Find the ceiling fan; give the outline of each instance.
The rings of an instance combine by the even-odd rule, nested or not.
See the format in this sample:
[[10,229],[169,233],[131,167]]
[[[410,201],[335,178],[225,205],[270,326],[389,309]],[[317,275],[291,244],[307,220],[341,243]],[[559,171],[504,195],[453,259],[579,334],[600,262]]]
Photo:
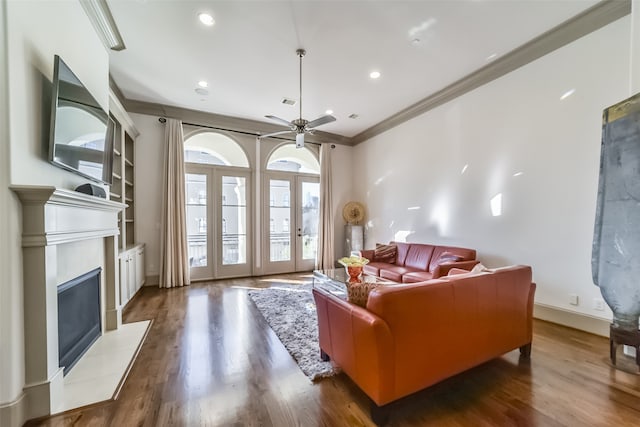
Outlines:
[[300,148],[304,146],[304,135],[308,133],[312,134],[316,127],[332,122],[336,120],[334,116],[327,114],[311,121],[306,120],[302,118],[302,59],[306,52],[304,49],[297,49],[296,52],[300,59],[300,96],[298,101],[299,103],[299,118],[290,121],[271,115],[266,115],[265,117],[289,127],[289,130],[279,131],[259,136],[261,138],[270,137],[283,134],[292,133],[296,133],[296,147]]

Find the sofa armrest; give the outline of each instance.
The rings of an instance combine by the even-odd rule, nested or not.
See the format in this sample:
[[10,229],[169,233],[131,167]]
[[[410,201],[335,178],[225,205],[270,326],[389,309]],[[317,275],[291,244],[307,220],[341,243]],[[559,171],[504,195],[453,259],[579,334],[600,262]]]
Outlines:
[[374,261],[374,250],[372,249],[370,250],[361,250],[360,252],[360,256],[369,260],[370,261]]
[[378,316],[363,308],[338,298],[318,289],[314,289],[313,294],[317,308],[319,332],[322,350],[347,374],[378,406],[393,401],[395,370],[394,341],[389,327],[385,321]]
[[447,276],[449,272],[452,268],[461,269],[469,271],[480,261],[476,260],[467,260],[465,261],[448,262],[446,263],[440,264],[433,270],[432,274],[433,274],[432,278],[438,278],[443,276]]

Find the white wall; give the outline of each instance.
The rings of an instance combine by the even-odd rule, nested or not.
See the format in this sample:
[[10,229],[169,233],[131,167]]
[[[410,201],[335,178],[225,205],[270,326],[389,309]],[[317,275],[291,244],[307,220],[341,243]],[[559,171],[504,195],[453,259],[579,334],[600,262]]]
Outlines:
[[108,112],[108,74],[109,70],[108,53],[99,39],[79,2],[73,1],[40,1],[35,8],[33,2],[10,1],[7,5],[8,16],[10,93],[9,100],[11,144],[11,182],[23,184],[49,184],[67,188],[75,188],[78,184],[87,183],[86,179],[49,164],[47,158],[54,54],[58,54],[89,90],[103,108]]
[[[146,276],[158,276],[159,272],[160,246],[160,230],[162,199],[164,142],[164,125],[159,122],[157,116],[153,116],[129,113],[136,128],[140,133],[134,144],[135,158],[134,180],[135,184],[134,190],[135,210],[134,215],[137,219],[135,223],[135,235],[138,242],[145,243],[145,264]],[[158,283],[147,283],[147,285]]]
[[335,148],[332,152],[332,197],[334,213],[334,224],[335,228],[334,235],[334,247],[336,256],[336,260],[349,254],[345,253],[345,238],[344,227],[346,223],[343,218],[342,213],[343,207],[351,200],[362,201],[354,196],[354,168],[353,159],[355,159],[354,152],[354,148],[337,144]]
[[[8,188],[10,181],[9,119],[8,98],[8,76],[7,23],[6,5],[3,1],[0,5],[0,237],[0,306],[0,407],[19,398],[24,381],[23,336],[21,268],[19,220],[16,211],[19,205],[15,196]],[[0,425],[4,419],[0,417]]]
[[[164,136],[164,125],[158,122],[158,117],[141,114],[129,113],[135,125],[140,132],[135,144],[135,152],[136,163],[135,172],[136,210],[135,217],[144,219],[136,221],[136,240],[146,244],[146,273],[147,277],[159,275],[160,243],[160,236],[159,232],[161,216],[163,152]],[[333,171],[334,207],[336,214],[336,256],[342,256],[344,225],[341,214],[342,206],[351,199],[352,188],[351,179],[351,153],[354,148],[337,145],[332,157]],[[254,169],[257,161],[257,155],[255,147],[255,138],[246,136],[233,137],[244,145],[251,164]],[[261,147],[261,157],[267,156],[273,142],[263,141]],[[189,135],[190,127],[185,127],[185,138]],[[257,267],[256,274],[260,274],[261,270]],[[256,230],[253,235],[258,235]]]
[[[357,146],[354,155],[356,192],[372,213],[366,235],[366,247],[407,235],[407,241],[457,245],[477,249],[480,260],[487,265],[530,264],[538,284],[535,302],[604,318],[612,314],[593,309],[593,299],[600,297],[599,289],[592,283],[590,262],[598,179],[602,113],[603,109],[629,96],[629,68],[630,18],[626,17],[515,71]],[[498,194],[502,194],[502,216],[492,216],[489,201]],[[568,296],[571,292],[580,296],[580,306],[570,306]],[[576,92],[564,100],[559,97],[573,88]]]
[[[16,196],[7,189],[9,184],[49,185],[64,188],[74,188],[87,180],[49,164],[47,160],[47,151],[54,53],[60,55],[92,93],[104,108],[108,110],[108,55],[78,1],[41,2],[0,1],[1,42],[0,121],[0,233],[2,237],[0,245],[0,389],[0,410],[20,398],[24,384],[24,360],[22,266],[20,204]],[[22,419],[11,419],[8,425],[22,424]]]

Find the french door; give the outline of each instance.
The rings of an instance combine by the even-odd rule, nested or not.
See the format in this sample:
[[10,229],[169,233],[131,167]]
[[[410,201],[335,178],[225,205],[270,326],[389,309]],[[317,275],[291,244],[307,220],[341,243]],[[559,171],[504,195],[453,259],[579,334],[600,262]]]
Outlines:
[[251,211],[250,172],[221,166],[186,164],[185,169],[187,238],[190,270],[192,279],[199,280],[251,275]]
[[294,175],[285,173],[267,172],[264,181],[263,237],[264,271],[268,274],[301,271],[309,271],[315,268],[318,240],[319,206],[320,195],[319,190],[319,180],[318,176]]

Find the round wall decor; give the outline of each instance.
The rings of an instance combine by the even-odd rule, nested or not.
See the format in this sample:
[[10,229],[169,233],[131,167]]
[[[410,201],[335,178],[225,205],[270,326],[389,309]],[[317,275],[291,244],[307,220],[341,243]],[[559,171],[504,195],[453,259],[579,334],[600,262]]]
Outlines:
[[344,207],[342,212],[344,220],[349,224],[356,225],[364,219],[365,210],[363,205],[358,202],[352,201],[347,203]]

